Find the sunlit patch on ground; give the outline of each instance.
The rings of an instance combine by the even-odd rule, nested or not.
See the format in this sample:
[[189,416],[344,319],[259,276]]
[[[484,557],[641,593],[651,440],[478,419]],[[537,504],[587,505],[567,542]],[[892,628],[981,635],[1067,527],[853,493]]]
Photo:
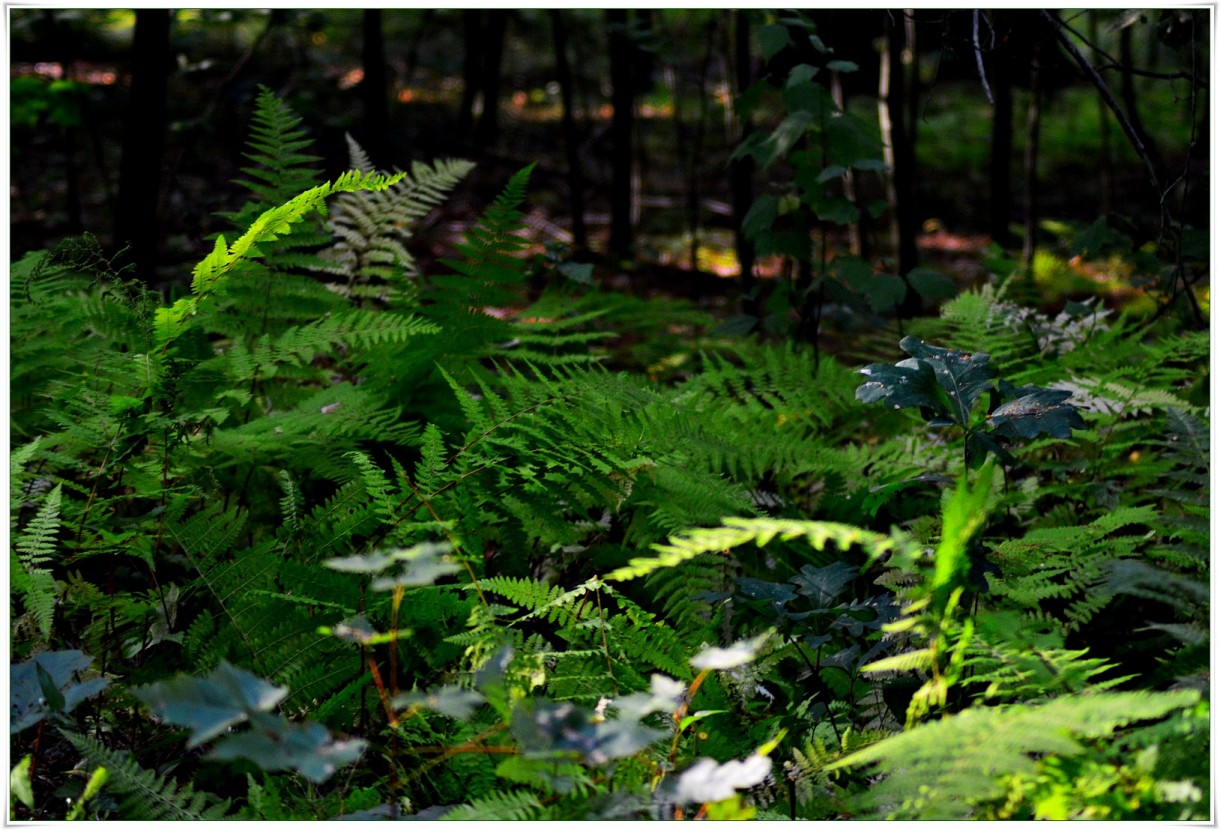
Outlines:
[[[72,80],[89,85],[109,86],[118,82],[119,74],[113,67],[83,62],[74,62],[67,77]],[[64,67],[59,62],[39,62],[37,63],[20,63],[12,65],[10,69],[10,77],[24,77],[34,75],[55,80],[65,79]]]

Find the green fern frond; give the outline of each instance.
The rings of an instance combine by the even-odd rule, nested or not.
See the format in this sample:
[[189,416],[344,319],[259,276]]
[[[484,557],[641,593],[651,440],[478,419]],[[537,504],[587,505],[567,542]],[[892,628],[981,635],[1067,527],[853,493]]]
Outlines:
[[[449,193],[474,167],[473,163],[462,160],[438,160],[431,166],[417,162],[399,182],[383,191],[344,194],[337,198],[331,212],[330,228],[338,241],[320,255],[334,262],[349,280],[366,281],[376,279],[389,282],[417,276],[415,261],[404,245],[411,237],[414,224],[432,209],[443,202]],[[377,172],[363,150],[349,135],[347,139],[352,168],[368,173]]]
[[[251,120],[246,157],[252,165],[241,170],[250,178],[235,182],[254,192],[264,204],[279,204],[313,185],[319,176],[319,171],[310,166],[322,160],[310,152],[313,143],[301,126],[302,120],[267,87],[261,86],[259,90]],[[246,224],[240,214],[231,217],[236,225],[242,226]]]
[[212,252],[195,266],[192,277],[192,295],[179,300],[169,307],[157,309],[154,326],[157,343],[163,348],[188,329],[191,317],[198,313],[201,304],[222,288],[235,268],[249,258],[263,255],[258,247],[289,233],[294,225],[313,213],[324,210],[326,197],[332,194],[365,190],[383,190],[399,181],[402,176],[390,177],[367,175],[354,170],[341,175],[335,181],[306,190],[293,198],[265,211],[252,222],[241,236],[229,246],[222,235],[216,239]]
[[146,820],[179,821],[216,821],[225,818],[231,805],[228,800],[221,801],[212,794],[194,791],[189,783],[179,785],[170,777],[142,768],[129,753],[112,750],[91,737],[64,731],[63,736],[95,767],[105,767],[108,773],[106,789],[126,796],[119,806],[119,811],[125,821]]
[[1105,739],[1129,724],[1157,719],[1194,704],[1200,698],[1196,692],[1134,692],[1063,696],[1045,703],[991,708],[975,708],[919,726],[865,748],[827,767],[832,770],[876,763],[882,778],[865,793],[863,801],[880,813],[895,818],[949,820],[969,818],[974,804],[1001,796],[1005,776],[1036,774],[1041,756],[1071,756],[1082,751],[1081,739]]
[[821,550],[831,541],[843,550],[858,544],[874,559],[911,546],[903,537],[892,537],[855,527],[836,523],[764,518],[753,519],[727,518],[720,527],[693,530],[683,536],[671,539],[669,545],[653,545],[659,556],[652,558],[635,558],[629,565],[611,572],[605,578],[611,581],[622,581],[645,576],[661,568],[672,567],[705,553],[721,553],[745,544],[755,544],[761,547],[776,539],[787,541],[800,538],[807,540],[814,549]]
[[548,810],[544,807],[536,794],[528,790],[507,791],[490,794],[466,804],[454,808],[440,818],[444,821],[542,821],[548,816]]
[[50,636],[54,615],[56,592],[54,577],[44,566],[56,556],[56,538],[60,525],[60,512],[63,488],[61,484],[55,486],[47,495],[35,516],[16,539],[14,546],[16,550],[19,568],[14,570],[14,586],[21,595],[26,609],[33,619],[42,640],[46,641]]

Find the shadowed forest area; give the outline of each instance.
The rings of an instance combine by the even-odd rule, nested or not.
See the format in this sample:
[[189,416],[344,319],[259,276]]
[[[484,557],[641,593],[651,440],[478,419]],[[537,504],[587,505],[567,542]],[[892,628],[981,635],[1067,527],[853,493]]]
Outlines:
[[1210,296],[1212,9],[72,9],[10,6],[10,821],[1097,819],[1211,821]]
[[[518,168],[537,162],[528,210],[535,244],[562,244],[576,260],[599,262],[599,276],[666,292],[735,295],[783,269],[769,196],[828,200],[784,215],[819,232],[820,258],[850,251],[881,272],[902,276],[925,264],[964,284],[986,278],[988,256],[1005,253],[1028,265],[1051,302],[1101,292],[1122,302],[1162,279],[1148,253],[1180,244],[1189,260],[1204,260],[1209,191],[1206,27],[1203,12],[1090,10],[1051,17],[1036,11],[824,10],[791,21],[756,10],[248,10],[131,11],[16,9],[12,16],[13,251],[18,255],[88,229],[154,285],[178,284],[217,226],[215,212],[235,207],[245,131],[260,84],[284,98],[307,124],[328,175],[347,169],[349,133],[380,170],[455,156],[477,162],[476,174],[427,230],[461,226]],[[786,94],[829,96],[817,105],[849,115],[819,148],[792,133]],[[788,72],[801,63],[820,73],[802,88]],[[1080,234],[1091,227],[1103,245],[1081,245]]]

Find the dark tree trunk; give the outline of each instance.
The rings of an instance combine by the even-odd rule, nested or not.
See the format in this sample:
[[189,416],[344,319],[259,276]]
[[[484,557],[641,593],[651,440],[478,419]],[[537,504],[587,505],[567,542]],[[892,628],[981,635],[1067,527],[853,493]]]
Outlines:
[[607,9],[606,14],[613,111],[610,131],[612,147],[611,154],[611,180],[609,189],[611,213],[609,252],[613,258],[626,258],[630,256],[633,245],[632,206],[633,143],[635,94],[632,67],[634,54],[628,31],[628,14],[626,9]]
[[1037,243],[1039,196],[1038,166],[1039,154],[1042,87],[1042,75],[1039,64],[1042,52],[1041,41],[1035,41],[1030,76],[1030,99],[1027,122],[1027,133],[1024,169],[1027,182],[1025,233],[1023,256],[1028,284],[1032,287],[1034,275],[1033,269]]
[[1144,146],[1147,156],[1159,177],[1163,177],[1164,168],[1159,149],[1145,128],[1139,113],[1138,97],[1134,81],[1134,59],[1132,45],[1132,26],[1127,26],[1120,30],[1120,53],[1121,73],[1120,90],[1127,117],[1132,129]]
[[557,80],[559,84],[562,106],[562,127],[564,134],[568,171],[568,184],[572,218],[573,249],[580,254],[589,250],[584,217],[584,187],[580,163],[579,140],[576,129],[573,108],[573,80],[567,54],[567,35],[562,12],[551,8],[550,14],[556,63]]
[[[735,231],[735,247],[740,270],[742,294],[742,313],[757,319],[760,315],[760,307],[754,270],[755,252],[753,243],[743,231],[744,220],[752,204],[754,163],[751,157],[734,159],[730,164],[730,189]],[[735,96],[739,96],[752,84],[753,78],[750,49],[750,26],[748,10],[738,10],[733,13],[733,57]],[[737,110],[736,121],[739,130],[738,141],[744,140],[753,130],[752,120],[749,114]]]
[[[1108,215],[1113,210],[1113,184],[1114,178],[1112,149],[1110,131],[1110,115],[1104,99],[1099,93],[1097,100],[1099,124],[1099,134],[1101,209],[1102,215]],[[1090,40],[1094,43],[1099,43],[1099,32],[1098,9],[1091,9],[1088,14]]]
[[[1010,230],[1012,189],[1012,145],[1013,112],[1011,54],[1008,50],[1000,49],[992,53],[991,70],[991,85],[994,95],[994,111],[992,124],[990,170],[990,232],[993,242],[1005,248],[1011,247],[1014,241]],[[994,11],[992,19],[992,29],[1003,32],[1006,13],[1002,11]]]
[[490,147],[498,137],[499,126],[498,119],[503,49],[509,16],[508,9],[495,8],[487,10],[483,42],[484,50],[480,85],[483,108],[475,131],[474,140],[480,147]]
[[365,9],[363,15],[363,27],[362,59],[364,75],[361,84],[365,121],[364,147],[376,166],[385,169],[389,169],[388,146],[389,94],[382,22],[382,13],[380,9]]
[[890,233],[897,272],[908,285],[905,297],[897,310],[899,320],[920,314],[922,304],[919,296],[912,288],[906,277],[919,263],[917,243],[918,221],[914,200],[915,130],[918,109],[914,101],[918,94],[914,10],[898,11],[898,18],[893,11],[882,12],[885,43],[881,61],[881,77],[879,87],[879,117],[887,165],[890,169],[887,179],[887,197],[890,207]]
[[918,251],[916,241],[918,222],[914,201],[914,159],[915,121],[911,116],[908,96],[914,97],[914,29],[905,18],[909,11],[899,12],[904,18],[894,22],[886,12],[886,20],[889,75],[886,102],[891,128],[891,140],[893,156],[892,191],[897,264],[899,275],[906,275],[918,265]]
[[131,63],[132,79],[120,163],[118,206],[115,229],[116,245],[130,244],[137,277],[150,286],[155,283],[159,241],[158,205],[167,116],[166,98],[170,59],[169,39],[171,12],[165,9],[141,9],[136,11]]

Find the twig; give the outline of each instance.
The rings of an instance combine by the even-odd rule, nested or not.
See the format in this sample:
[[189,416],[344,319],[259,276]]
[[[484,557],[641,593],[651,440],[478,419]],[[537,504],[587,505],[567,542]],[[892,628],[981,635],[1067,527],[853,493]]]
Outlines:
[[985,74],[983,61],[982,50],[979,40],[979,20],[981,13],[978,9],[973,12],[973,28],[972,32],[973,44],[979,75],[988,103],[994,106],[994,99]]
[[1146,164],[1153,185],[1159,192],[1161,188],[1155,167],[1139,135],[1113,96],[1101,75],[1088,61],[1067,35],[1064,29],[1065,24],[1053,13],[1045,9],[1040,11],[1044,18],[1053,25],[1056,36],[1097,88],[1103,99],[1115,115],[1134,148]]

